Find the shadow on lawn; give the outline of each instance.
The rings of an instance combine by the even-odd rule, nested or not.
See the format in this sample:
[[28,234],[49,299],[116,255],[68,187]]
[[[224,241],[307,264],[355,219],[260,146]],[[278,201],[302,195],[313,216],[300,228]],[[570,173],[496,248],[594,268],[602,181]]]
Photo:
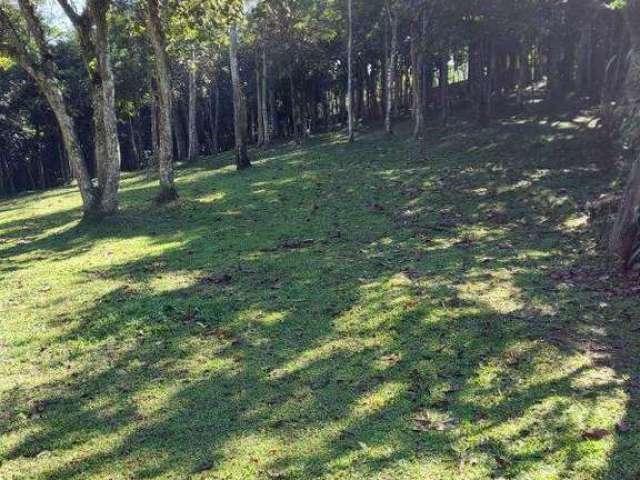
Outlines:
[[[584,455],[581,434],[565,415],[575,399],[594,404],[621,387],[620,377],[630,376],[629,389],[636,383],[638,344],[627,323],[603,324],[601,316],[577,316],[596,301],[589,293],[558,290],[549,275],[556,268],[569,268],[584,260],[580,237],[565,225],[591,193],[604,187],[594,133],[586,124],[518,123],[516,118],[490,130],[448,130],[441,146],[435,146],[428,164],[402,158],[408,145],[401,136],[383,149],[375,135],[360,140],[357,152],[342,144],[305,146],[306,165],[299,162],[301,152],[291,148],[281,166],[272,160],[241,176],[223,172],[225,191],[207,192],[209,186],[223,183],[214,171],[184,182],[183,197],[195,199],[155,211],[156,221],[148,223],[141,208],[129,208],[105,226],[81,225],[56,235],[2,251],[11,256],[44,251],[66,259],[98,239],[148,236],[160,244],[180,238],[178,248],[104,270],[84,272],[88,279],[117,279],[124,283],[89,307],[58,341],[61,346],[79,340],[95,348],[69,376],[46,386],[40,427],[9,452],[7,458],[34,457],[44,451],[73,449],[116,433],[123,440],[42,475],[52,479],[82,478],[112,470],[129,472],[134,478],[183,477],[199,470],[211,474],[225,465],[238,465],[238,477],[316,478],[342,471],[369,477],[386,469],[402,478],[403,461],[417,459],[466,473],[509,478],[535,470],[551,455],[564,458],[563,475],[570,476]],[[534,379],[543,350],[560,362],[577,352],[594,353],[594,361],[608,362],[615,374],[604,383],[579,385],[589,365],[563,370],[541,383]],[[620,435],[605,478],[633,478],[638,473],[638,433]],[[186,286],[163,291],[151,285],[174,273],[186,276]],[[125,206],[152,196],[152,186],[123,193]],[[631,390],[626,421],[637,421],[636,392]],[[16,410],[23,397],[6,398],[2,410]],[[493,305],[490,291],[504,289],[504,305]],[[513,445],[536,438],[525,454]],[[488,383],[479,379],[488,368],[494,377]],[[629,306],[618,302],[612,308],[622,311]],[[512,424],[508,435],[496,433]],[[68,219],[64,212],[50,222]],[[140,411],[140,401],[153,406]],[[626,338],[624,349],[615,341]]]

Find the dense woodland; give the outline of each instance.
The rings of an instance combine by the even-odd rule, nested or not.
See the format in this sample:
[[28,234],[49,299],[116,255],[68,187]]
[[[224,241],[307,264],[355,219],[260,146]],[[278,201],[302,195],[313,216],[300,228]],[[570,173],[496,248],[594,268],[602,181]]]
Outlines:
[[69,480],[109,479],[328,480],[640,480],[640,82],[640,0],[0,0],[0,479]]
[[[51,8],[30,0],[2,1],[0,11],[2,63],[0,73],[0,192],[6,196],[78,181],[87,215],[99,216],[117,211],[119,171],[147,169],[150,175],[159,174],[160,200],[174,199],[173,164],[235,148],[238,170],[251,166],[247,146],[265,147],[276,142],[301,142],[314,133],[344,128],[352,141],[360,128],[380,125],[391,135],[397,122],[411,118],[417,142],[423,142],[427,126],[446,124],[450,111],[466,109],[481,125],[488,125],[506,103],[515,101],[524,110],[541,90],[551,112],[569,98],[582,97],[601,104],[608,131],[627,146],[634,146],[640,54],[640,5],[639,1],[565,0],[267,0],[244,6],[241,1],[90,0],[77,5],[65,0],[57,2],[65,20],[46,18]],[[640,196],[634,189],[618,221],[613,249],[629,257],[635,232],[635,212]],[[640,188],[634,178],[629,188]]]

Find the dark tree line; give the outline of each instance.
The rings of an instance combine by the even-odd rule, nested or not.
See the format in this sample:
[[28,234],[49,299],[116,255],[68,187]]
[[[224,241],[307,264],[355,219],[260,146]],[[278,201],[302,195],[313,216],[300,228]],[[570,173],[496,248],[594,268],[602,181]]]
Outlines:
[[549,110],[559,107],[570,95],[600,101],[611,131],[635,132],[633,97],[637,92],[638,34],[634,18],[638,0],[263,0],[249,9],[240,1],[89,0],[81,12],[64,0],[57,0],[73,28],[54,38],[57,29],[43,20],[36,2],[0,0],[0,143],[0,193],[7,195],[78,181],[85,201],[85,211],[114,212],[117,208],[118,171],[145,169],[160,176],[160,197],[174,199],[173,161],[189,161],[235,147],[238,169],[251,166],[246,145],[267,146],[275,141],[301,141],[314,132],[345,128],[352,140],[361,124],[380,124],[391,135],[398,120],[412,118],[415,137],[421,142],[430,123],[446,124],[452,109],[468,109],[481,126],[490,123],[504,103],[515,100],[525,110],[536,93],[545,95]]

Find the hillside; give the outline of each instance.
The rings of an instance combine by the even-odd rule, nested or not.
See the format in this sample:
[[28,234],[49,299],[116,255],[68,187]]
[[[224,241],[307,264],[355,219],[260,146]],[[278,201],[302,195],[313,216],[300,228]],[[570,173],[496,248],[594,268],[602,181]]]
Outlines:
[[590,116],[582,111],[560,119],[512,117],[483,130],[460,122],[448,130],[429,130],[428,159],[421,156],[408,135],[400,132],[391,141],[378,131],[364,134],[351,146],[338,134],[319,136],[300,147],[289,145],[252,153],[254,168],[238,174],[229,155],[211,157],[177,171],[178,203],[155,206],[156,181],[128,173],[123,181],[120,214],[98,225],[81,221],[80,199],[75,187],[62,188],[0,202],[0,478],[75,479],[83,478],[339,479],[636,478],[640,471],[640,439],[637,364],[640,336],[632,321],[640,312],[622,280],[604,274],[590,255],[593,245],[583,206],[613,181]]

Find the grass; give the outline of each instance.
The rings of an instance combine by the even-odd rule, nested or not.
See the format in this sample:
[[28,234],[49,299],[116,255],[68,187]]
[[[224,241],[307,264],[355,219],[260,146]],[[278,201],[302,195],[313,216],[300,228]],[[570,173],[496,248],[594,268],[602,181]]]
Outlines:
[[593,240],[585,223],[584,202],[610,186],[611,174],[597,134],[582,113],[559,119],[512,117],[482,131],[461,121],[448,129],[429,131],[429,159],[421,159],[408,136],[401,133],[390,140],[378,133],[363,134],[353,146],[337,135],[320,136],[302,147],[286,146],[255,153],[254,169],[236,174],[229,156],[212,157],[179,172],[180,202],[162,208],[151,203],[157,186],[140,175],[124,176],[121,214],[100,224],[81,223],[78,195],[71,187],[0,202],[0,479],[498,479],[636,479],[640,473],[639,354],[638,304],[616,277],[607,277],[592,258]]

